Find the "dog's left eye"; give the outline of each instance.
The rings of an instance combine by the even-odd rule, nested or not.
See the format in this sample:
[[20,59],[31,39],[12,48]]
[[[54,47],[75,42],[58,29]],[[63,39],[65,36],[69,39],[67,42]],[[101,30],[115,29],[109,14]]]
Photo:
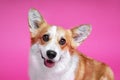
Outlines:
[[44,36],[42,37],[45,42],[48,42],[49,40],[49,35],[48,34],[44,34],[46,35],[42,35]]
[[59,42],[60,45],[64,45],[66,42],[67,41],[63,38],[61,38]]

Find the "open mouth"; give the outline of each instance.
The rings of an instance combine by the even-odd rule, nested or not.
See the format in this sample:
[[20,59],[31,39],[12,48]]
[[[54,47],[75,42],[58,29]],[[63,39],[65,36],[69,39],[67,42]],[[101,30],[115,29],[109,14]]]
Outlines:
[[50,68],[52,68],[55,64],[56,63],[51,60],[44,59],[44,65]]
[[[42,54],[43,53],[40,53],[42,58],[44,61],[44,65],[49,68],[52,68],[55,64],[56,63],[51,60],[47,59],[45,59]],[[41,51],[40,50],[40,52],[41,52]]]

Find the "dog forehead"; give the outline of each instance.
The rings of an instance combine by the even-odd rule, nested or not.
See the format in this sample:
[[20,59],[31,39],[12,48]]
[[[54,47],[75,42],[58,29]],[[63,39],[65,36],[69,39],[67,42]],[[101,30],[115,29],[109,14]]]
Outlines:
[[52,26],[48,29],[48,33],[52,34],[51,35],[51,36],[55,36],[55,35],[57,31],[57,27],[56,26]]
[[61,36],[65,36],[65,30],[60,27],[55,26],[51,26],[48,31],[49,34],[50,32],[51,36],[57,36],[55,37],[59,36],[60,37]]

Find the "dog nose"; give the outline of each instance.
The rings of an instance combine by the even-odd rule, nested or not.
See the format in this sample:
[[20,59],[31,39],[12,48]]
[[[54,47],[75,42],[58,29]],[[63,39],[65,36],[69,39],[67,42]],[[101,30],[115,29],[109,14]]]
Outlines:
[[51,59],[55,58],[57,53],[56,52],[52,50],[48,50],[47,53],[48,58]]

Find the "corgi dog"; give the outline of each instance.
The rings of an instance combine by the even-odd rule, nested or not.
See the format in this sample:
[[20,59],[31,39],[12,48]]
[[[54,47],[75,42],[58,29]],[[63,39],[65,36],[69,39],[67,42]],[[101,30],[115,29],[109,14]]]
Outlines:
[[88,57],[82,53],[77,50],[77,48],[89,35],[91,31],[91,25],[87,24],[85,24],[75,27],[71,29],[65,29],[61,27],[53,25],[49,25],[44,19],[37,9],[30,9],[28,16],[29,27],[31,39],[30,55],[29,58],[29,72],[30,80],[114,80],[113,73],[110,67],[107,65],[101,62],[100,62]]

